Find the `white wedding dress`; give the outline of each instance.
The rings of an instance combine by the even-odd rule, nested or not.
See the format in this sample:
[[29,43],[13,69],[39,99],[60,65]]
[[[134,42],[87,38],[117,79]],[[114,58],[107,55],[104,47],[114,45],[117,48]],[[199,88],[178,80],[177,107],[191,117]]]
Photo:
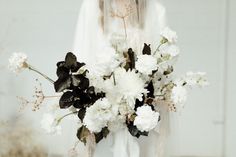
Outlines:
[[[160,41],[160,30],[166,26],[165,14],[165,10],[161,4],[156,0],[84,0],[81,7],[76,30],[74,46],[74,53],[76,53],[79,61],[85,62],[90,70],[96,70],[98,60],[101,53],[107,53],[103,51],[105,47],[111,46],[111,41],[113,36],[125,36],[128,46],[133,48],[136,53],[141,53],[144,43],[151,44],[151,48],[154,50]],[[168,131],[168,113],[165,113],[166,117],[163,117],[158,131],[152,131],[148,137],[142,137],[138,139],[134,137],[132,137],[126,129],[121,130],[115,133],[111,133],[107,139],[101,141],[96,147],[94,157],[163,157],[164,145]],[[131,11],[131,15],[126,18],[126,32],[124,29],[124,21],[120,18],[111,15],[111,12],[119,8],[118,3],[124,3],[123,2],[130,3],[131,7],[134,6],[135,11]],[[82,143],[78,147],[79,156],[84,157],[86,156],[86,150]],[[75,136],[71,142],[76,142]],[[124,10],[120,12],[124,14]],[[73,131],[77,129],[74,127]]]

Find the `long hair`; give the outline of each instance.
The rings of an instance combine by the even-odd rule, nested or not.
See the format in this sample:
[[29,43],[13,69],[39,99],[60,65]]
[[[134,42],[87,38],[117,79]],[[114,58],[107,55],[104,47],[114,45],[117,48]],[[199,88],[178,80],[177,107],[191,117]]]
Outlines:
[[[146,10],[147,2],[149,0],[125,0],[126,4],[127,2],[131,8],[126,8],[129,9],[130,9],[130,13],[126,18],[126,19],[131,25],[135,25],[140,28],[143,28],[145,22],[144,22],[146,14]],[[107,23],[107,20],[112,13],[111,14],[112,10],[111,3],[115,1],[119,3],[120,0],[99,0],[99,6],[101,13],[100,19],[100,23],[104,31]]]

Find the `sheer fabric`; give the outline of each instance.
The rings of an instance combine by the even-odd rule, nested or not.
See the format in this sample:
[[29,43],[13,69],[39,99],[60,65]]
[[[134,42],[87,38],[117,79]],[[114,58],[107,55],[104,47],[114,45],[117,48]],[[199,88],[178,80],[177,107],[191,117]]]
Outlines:
[[[103,51],[104,46],[111,46],[112,44],[111,40],[113,36],[118,36],[126,40],[128,46],[133,48],[136,53],[140,54],[144,43],[151,44],[151,48],[154,50],[160,41],[160,30],[166,26],[165,9],[157,0],[84,0],[80,12],[77,26],[75,36],[74,51],[77,55],[79,60],[85,62],[91,70],[96,69],[96,61],[102,53],[107,53]],[[154,131],[150,133],[149,137],[144,137],[137,139],[131,136],[127,130],[122,130],[115,133],[111,133],[107,139],[98,144],[94,156],[95,157],[162,157],[167,134],[168,134],[169,115],[165,108],[160,108],[160,112],[164,115],[158,131]],[[84,150],[83,145],[79,146],[79,150]]]

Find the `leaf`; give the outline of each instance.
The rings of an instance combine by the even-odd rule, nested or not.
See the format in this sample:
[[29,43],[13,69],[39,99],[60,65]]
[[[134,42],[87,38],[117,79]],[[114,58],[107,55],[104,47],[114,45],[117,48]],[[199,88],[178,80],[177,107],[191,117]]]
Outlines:
[[104,138],[106,138],[109,133],[109,131],[107,127],[106,127],[104,128],[103,128],[101,132],[97,133],[95,133],[95,137],[96,143],[98,143]]
[[65,65],[67,68],[71,68],[71,67],[76,65],[77,61],[77,59],[75,55],[71,52],[68,52],[65,58]]
[[154,93],[154,88],[153,83],[151,80],[146,88],[149,92],[147,94],[147,98],[155,98]]
[[83,123],[83,120],[85,116],[86,112],[86,108],[81,108],[78,113],[78,116]]
[[82,67],[86,64],[85,63],[81,63],[77,62],[75,64],[71,66],[71,70],[72,72],[76,72]]
[[89,79],[84,76],[85,75],[80,74],[78,75],[73,75],[72,78],[72,85],[76,87],[79,87],[79,89],[84,90],[88,88],[89,86]]
[[59,105],[61,109],[65,109],[68,108],[73,105],[74,101],[74,97],[72,92],[70,91],[68,91],[64,93],[61,97],[59,101]]
[[133,50],[131,49],[133,48],[129,48],[128,51],[129,62],[130,60],[129,65],[129,66],[131,70],[135,68],[135,54]]
[[66,89],[70,88],[71,84],[71,79],[70,75],[66,75],[68,76],[57,78],[59,79],[55,82],[54,83],[54,88],[56,92],[62,92]]
[[138,128],[131,123],[131,124],[128,125],[128,129],[131,135],[135,137],[139,138],[140,136]]
[[144,104],[145,97],[143,93],[142,101],[141,101],[137,99],[136,98],[135,106],[135,110],[136,112],[137,108],[143,106]]
[[69,69],[63,66],[57,68],[57,72],[56,73],[59,78],[61,78],[65,77],[69,75],[70,71]]
[[84,126],[80,127],[77,131],[77,138],[86,145],[87,141],[87,137],[88,137],[90,133],[88,129]]
[[145,42],[144,45],[144,47],[142,52],[144,56],[146,54],[147,55],[151,55],[151,51],[150,44],[148,46]]

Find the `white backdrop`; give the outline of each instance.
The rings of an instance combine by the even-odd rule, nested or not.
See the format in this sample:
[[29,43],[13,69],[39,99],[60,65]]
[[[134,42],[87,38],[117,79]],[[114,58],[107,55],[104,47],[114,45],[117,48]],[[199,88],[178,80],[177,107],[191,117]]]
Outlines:
[[[235,103],[234,98],[236,93],[235,84],[236,76],[234,68],[236,65],[234,59],[236,58],[235,53],[236,29],[236,2],[232,0],[163,0],[167,10],[169,26],[178,32],[179,42],[182,52],[176,73],[180,74],[190,70],[199,71],[206,71],[211,85],[205,89],[193,90],[189,96],[188,103],[184,111],[180,116],[180,120],[176,123],[177,129],[173,131],[171,156],[192,157],[234,157],[235,151],[234,146],[236,138],[236,127],[233,121],[236,117],[234,113],[235,109]],[[75,31],[75,26],[81,2],[80,0],[0,0],[0,71],[1,75],[0,80],[0,119],[12,119],[16,114],[18,105],[15,97],[18,95],[31,96],[36,76],[25,72],[17,77],[6,70],[7,60],[13,51],[22,51],[28,54],[31,62],[41,70],[55,78],[55,63],[59,60],[63,58],[65,53],[71,50],[73,42],[73,35]],[[66,137],[52,137],[44,136],[44,143],[52,143],[56,140],[57,146],[54,145],[53,150],[60,153],[65,151],[65,146],[57,143],[63,143]],[[36,126],[40,123],[38,119],[39,114],[31,114],[27,116],[37,121],[32,124]],[[51,94],[51,89],[46,81],[42,81],[44,85],[44,90]]]

